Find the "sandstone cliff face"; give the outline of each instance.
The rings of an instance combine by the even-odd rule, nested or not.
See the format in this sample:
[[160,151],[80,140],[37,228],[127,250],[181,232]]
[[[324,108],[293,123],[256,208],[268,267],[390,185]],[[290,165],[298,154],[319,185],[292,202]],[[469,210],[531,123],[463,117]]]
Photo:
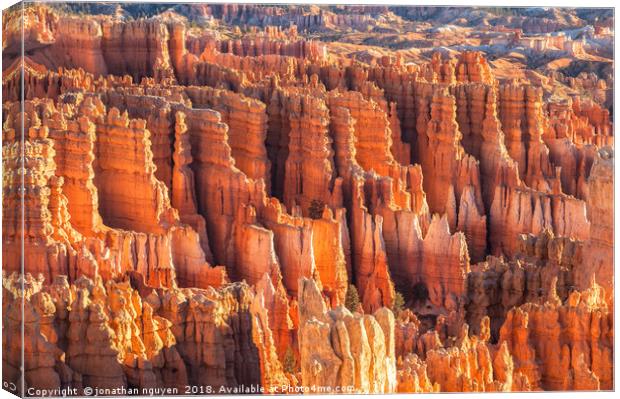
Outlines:
[[413,354],[409,354],[404,360],[399,359],[400,364],[398,366],[398,392],[416,393],[437,392],[440,386],[431,384],[428,374],[427,368],[425,363],[421,362],[417,356]]
[[266,108],[264,104],[227,91],[215,90],[208,88],[188,87],[186,92],[194,107],[200,108],[204,107],[213,109],[219,112],[223,122],[229,126],[229,135],[228,140],[236,166],[249,177],[257,180],[262,178],[266,184],[266,188],[269,192],[271,180],[269,176],[270,172],[270,165],[264,144],[267,131],[267,119]]
[[434,95],[430,106],[431,114],[426,131],[426,138],[419,136],[419,143],[423,146],[421,150],[421,163],[425,177],[424,181],[431,212],[447,213],[452,231],[456,228],[457,222],[468,237],[472,256],[476,260],[481,260],[486,248],[486,220],[483,215],[478,162],[472,157],[465,154],[460,142],[462,137],[456,119],[456,110],[454,98],[445,92]]
[[584,268],[584,272],[578,280],[582,287],[594,276],[597,282],[604,288],[607,295],[606,299],[610,304],[613,297],[613,261],[611,263],[613,247],[613,231],[612,222],[614,213],[608,201],[603,198],[609,198],[613,189],[613,179],[612,175],[614,155],[610,148],[606,147],[599,151],[592,167],[588,181],[588,188],[587,211],[592,224],[590,233],[591,237],[586,246],[588,267]]
[[[124,119],[115,111],[104,117],[106,107],[88,98],[75,106],[83,115],[77,120],[73,120],[73,113],[67,118],[57,111],[52,104],[43,102],[31,102],[28,107],[33,125],[31,138],[25,142],[27,146],[42,145],[44,157],[38,159],[48,164],[44,168],[47,178],[35,180],[43,189],[33,201],[43,201],[47,208],[36,220],[42,220],[44,228],[50,228],[50,235],[46,245],[59,248],[43,264],[51,264],[47,269],[38,269],[33,266],[33,272],[39,270],[50,280],[57,274],[66,274],[73,280],[83,274],[92,277],[99,273],[105,278],[114,277],[130,270],[136,270],[144,274],[150,284],[157,286],[170,286],[175,283],[174,260],[179,252],[172,249],[171,243],[178,234],[190,235],[195,234],[191,228],[180,226],[177,211],[171,208],[165,187],[152,174],[154,168],[150,157],[150,143],[144,135],[142,162],[146,162],[142,170],[151,174],[125,174],[129,179],[128,184],[151,184],[158,189],[144,190],[153,194],[145,200],[151,204],[133,215],[135,198],[131,197],[124,205],[114,209],[120,213],[106,214],[106,208],[101,206],[100,195],[112,195],[121,186],[117,185],[124,173],[118,163],[127,147],[121,144],[117,149],[116,160],[104,161],[103,166],[110,169],[97,171],[101,179],[97,179],[93,166],[95,158],[99,161],[94,140],[98,123],[110,122],[122,132],[137,128],[135,124],[130,129],[128,119]],[[216,282],[221,271],[212,270],[206,263],[199,241],[195,239],[193,251],[198,258],[202,257],[205,272],[214,276],[206,279],[212,283]],[[105,225],[99,211],[110,223],[122,228],[132,228],[138,231],[129,231],[111,228]],[[61,152],[55,153],[52,146],[57,139]],[[18,230],[11,226],[9,234],[18,234]],[[33,246],[33,254],[41,250],[42,246]],[[108,140],[108,136],[101,132],[99,139]],[[186,248],[192,248],[192,243],[185,243]],[[79,165],[72,164],[77,160],[83,160]],[[102,197],[115,203],[113,199]],[[137,150],[131,150],[135,156]],[[56,159],[60,167],[56,168]],[[116,197],[122,204],[122,198]]]
[[175,116],[170,106],[160,99],[150,96],[144,96],[150,94],[156,94],[146,91],[130,90],[124,91],[119,90],[115,91],[108,91],[102,100],[107,107],[113,107],[118,109],[122,112],[126,111],[129,117],[143,119],[146,121],[146,128],[150,131],[151,148],[153,155],[153,161],[156,167],[155,174],[156,178],[162,182],[171,190],[172,172],[172,151],[175,126]]
[[105,21],[101,24],[102,36],[102,51],[107,62],[109,74],[122,75],[128,74],[138,81],[143,77],[165,73],[155,69],[170,69],[170,59],[168,45],[169,33],[166,25],[156,20],[139,20],[124,23]]
[[[77,251],[71,247],[68,235],[79,240],[79,233],[74,232],[69,224],[62,225],[60,220],[56,221],[61,225],[55,228],[50,205],[56,192],[51,189],[54,179],[54,148],[47,126],[41,126],[41,121],[32,110],[27,117],[24,113],[24,126],[28,126],[28,141],[16,136],[17,123],[22,126],[19,116],[15,120],[7,122],[7,128],[3,145],[3,166],[6,171],[3,187],[6,199],[4,205],[8,215],[3,220],[3,268],[10,272],[20,270],[21,252],[20,245],[33,249],[27,255],[23,255],[24,269],[43,274],[50,278],[57,274],[69,274],[69,263],[84,267],[87,274],[95,273],[96,264],[88,259],[77,265]],[[23,184],[24,194],[24,209],[28,208],[28,214],[21,212],[20,188]],[[27,176],[24,173],[23,182],[19,172],[27,160],[29,166]],[[56,241],[52,237],[55,231],[60,237],[62,241]]]
[[299,290],[299,341],[302,382],[303,386],[328,387],[353,387],[352,392],[367,393],[387,393],[394,392],[396,385],[396,369],[394,351],[394,317],[391,311],[385,308],[378,310],[373,316],[367,315],[351,314],[346,308],[340,307],[328,312],[316,283],[311,280],[301,279]]
[[[466,338],[460,345],[445,349],[443,348],[429,351],[426,360],[427,366],[430,371],[429,375],[430,379],[440,385],[443,391],[456,392],[497,391],[509,391],[512,387],[510,382],[495,380],[493,365],[495,365],[497,375],[502,367],[507,367],[510,374],[510,364],[505,365],[498,362],[494,364],[491,352],[486,343],[474,337],[471,342]],[[507,378],[512,379],[511,374]]]
[[[316,260],[314,246],[324,247],[329,241],[313,241],[313,221],[298,214],[289,215],[275,198],[266,198],[264,181],[251,179],[234,167],[234,163],[227,140],[227,126],[219,121],[219,114],[213,111],[188,109],[188,125],[192,134],[192,149],[195,153],[195,170],[198,189],[197,197],[200,212],[205,215],[209,235],[216,261],[226,264],[232,277],[243,277],[245,272],[238,268],[243,268],[255,276],[251,281],[255,282],[267,271],[272,277],[281,270],[284,285],[290,293],[295,293],[297,280],[302,276],[313,276],[316,272]],[[332,250],[336,256],[330,259],[331,264],[339,265],[335,270],[343,270],[342,253],[339,236],[340,228],[330,229],[335,235],[330,238],[336,240]],[[207,183],[215,176],[219,176],[219,184]],[[256,257],[258,246],[265,257]],[[213,144],[220,146],[219,150],[213,151]],[[210,118],[211,124],[205,124],[205,117]],[[339,298],[343,299],[343,292],[340,287]],[[247,211],[241,211],[243,204]],[[323,268],[329,271],[329,264]],[[261,262],[262,266],[254,266]],[[269,229],[264,229],[260,223]]]
[[[570,82],[559,74],[526,70],[521,79],[507,79],[501,65],[474,51],[431,53],[380,49],[364,53],[351,44],[308,39],[306,29],[319,35],[341,33],[342,26],[373,36],[393,25],[415,23],[378,6],[378,21],[354,7],[342,12],[247,5],[179,6],[153,17],[129,20],[122,15],[77,18],[40,5],[28,9],[24,33],[29,47],[23,62],[15,56],[20,16],[3,17],[7,66],[3,72],[3,346],[4,382],[17,377],[23,347],[27,387],[177,387],[209,384],[216,390],[255,384],[272,393],[294,388],[345,388],[356,393],[568,390],[610,389],[613,385],[613,206],[613,122],[603,100],[606,81],[584,74]],[[447,41],[442,32],[431,32],[432,40]],[[582,97],[584,88],[594,92],[592,100]],[[506,25],[535,28],[507,19]],[[25,101],[21,104],[22,65]],[[26,340],[19,340],[22,321]]]
[[[27,274],[26,279],[28,307],[23,320],[28,325],[24,349],[33,356],[27,356],[27,387],[46,388],[84,386],[106,388],[120,388],[128,384],[140,388],[174,387],[182,391],[189,384],[209,383],[216,391],[221,386],[235,386],[239,384],[262,384],[265,390],[278,389],[287,382],[276,353],[266,314],[264,291],[256,296],[247,285],[232,285],[220,290],[177,289],[160,291],[147,288],[142,294],[127,280],[117,283],[81,278],[71,285],[65,279],[57,279],[43,289],[43,279],[36,280]],[[7,340],[17,340],[19,335],[20,311],[20,285],[15,274],[2,278],[5,295],[3,324],[7,325]],[[3,363],[11,370],[11,356],[6,356]]]
[[349,91],[341,94],[332,100],[333,106],[344,107],[348,109],[351,116],[355,120],[356,156],[357,162],[366,170],[373,170],[381,175],[390,175],[390,166],[394,164],[394,159],[390,149],[392,144],[391,133],[387,116],[386,111],[381,109],[377,103],[365,100],[359,93]]
[[[95,183],[101,196],[101,209],[103,219],[112,226],[132,230],[157,233],[161,231],[159,226],[160,222],[169,223],[174,216],[171,211],[169,201],[166,203],[158,199],[165,196],[165,186],[154,178],[154,169],[152,161],[152,153],[146,142],[150,137],[150,133],[146,128],[144,121],[130,121],[126,114],[122,114],[113,107],[107,114],[98,115],[96,155],[98,161],[95,173]],[[146,198],[134,197],[132,193],[148,193]],[[127,154],[134,154],[132,158],[126,159]],[[135,190],[127,190],[131,186]]]
[[108,70],[102,49],[103,31],[102,26],[96,21],[88,19],[66,17],[59,20],[57,29],[55,32],[56,39],[52,47],[52,57],[50,57],[58,66],[62,66],[70,68],[81,68],[95,76],[106,75]]
[[[3,23],[3,50],[8,54],[15,54],[21,52],[21,41],[27,37],[29,46],[36,46],[43,43],[47,44],[53,40],[53,32],[58,26],[59,16],[51,9],[47,7],[12,7],[3,14],[2,25]],[[29,23],[22,23],[25,21]]]
[[[564,389],[579,390],[602,389],[610,383],[611,376],[610,321],[611,314],[604,303],[604,294],[600,286],[595,285],[582,292],[573,292],[563,304],[558,298],[540,305],[531,303],[512,310],[508,313],[506,321],[500,330],[500,341],[506,341],[516,361],[516,367],[528,380],[533,385],[548,389]],[[533,362],[537,358],[543,362]]]
[[[82,69],[98,77],[108,74],[123,75],[128,74],[138,81],[143,77],[157,75],[161,77],[172,75],[168,45],[170,35],[167,25],[160,20],[155,19],[131,21],[120,21],[111,17],[93,18],[82,18],[75,16],[59,16],[46,7],[29,7],[26,32],[33,37],[29,41],[37,51],[33,52],[33,58],[39,63],[54,71],[58,67]],[[7,44],[12,43],[10,37]]]
[[[546,230],[537,236],[530,235],[521,237],[519,254],[516,260],[507,262],[500,258],[489,257],[486,262],[474,266],[468,277],[468,298],[467,311],[469,324],[473,326],[472,331],[478,332],[478,326],[484,316],[490,317],[491,336],[497,339],[500,326],[504,322],[506,313],[514,307],[527,303],[539,303],[554,293],[564,301],[573,289],[578,286],[584,254],[584,246],[582,242],[562,237],[554,237],[550,230]],[[584,287],[578,287],[584,290],[590,283]]]
[[313,60],[325,57],[325,47],[319,42],[312,40],[305,40],[297,37],[297,26],[293,25],[288,30],[284,30],[276,26],[266,26],[264,32],[259,32],[253,35],[234,40],[223,40],[218,42],[219,51],[223,53],[231,53],[240,56],[256,56],[273,54]]

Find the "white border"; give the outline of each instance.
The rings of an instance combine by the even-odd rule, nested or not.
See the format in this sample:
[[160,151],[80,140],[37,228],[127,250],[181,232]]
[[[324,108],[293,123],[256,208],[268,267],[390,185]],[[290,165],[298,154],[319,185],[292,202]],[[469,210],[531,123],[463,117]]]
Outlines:
[[[611,0],[591,0],[587,1],[567,0],[560,1],[538,0],[502,1],[482,0],[453,0],[447,1],[421,0],[357,0],[353,1],[343,0],[296,0],[292,1],[280,0],[258,1],[254,0],[236,1],[223,1],[219,0],[205,1],[196,0],[176,1],[154,0],[140,0],[132,2],[158,3],[255,3],[280,4],[363,4],[367,5],[380,4],[420,6],[478,6],[525,7],[529,6],[544,7],[615,7],[615,2]],[[615,398],[615,392],[572,392],[543,392],[521,393],[451,393],[429,394],[406,394],[373,395],[373,397],[389,398],[395,395],[402,397],[412,395],[422,398],[428,398],[439,394],[443,398],[453,397],[468,398],[496,399],[506,397],[510,399],[532,399],[541,395],[547,398]],[[614,242],[616,243],[620,224],[615,209],[620,201],[620,185],[614,185]],[[319,395],[320,399],[326,397],[359,399],[362,395]],[[618,78],[614,75],[614,104],[619,104]],[[3,10],[18,2],[9,0],[0,0],[0,8]],[[617,319],[618,301],[619,294],[614,296],[614,325]],[[16,398],[6,391],[0,389],[0,399]],[[614,337],[614,360],[616,358],[615,349],[619,348],[618,343],[618,333],[616,329]],[[614,117],[614,135],[618,137],[620,132],[616,117]],[[619,378],[618,367],[614,363],[614,381],[618,384]],[[619,259],[620,245],[614,247],[614,260]],[[222,398],[247,398],[249,395],[226,395]],[[620,164],[615,161],[614,183]],[[618,41],[614,41],[614,61],[618,48]],[[615,32],[618,32],[618,21],[615,17]],[[618,282],[617,268],[615,268],[615,282]],[[84,2],[98,2],[95,0],[80,0]],[[45,0],[39,2],[53,2],[50,0]],[[119,2],[131,2],[133,1],[115,1]],[[175,396],[171,398],[178,398],[182,396]]]

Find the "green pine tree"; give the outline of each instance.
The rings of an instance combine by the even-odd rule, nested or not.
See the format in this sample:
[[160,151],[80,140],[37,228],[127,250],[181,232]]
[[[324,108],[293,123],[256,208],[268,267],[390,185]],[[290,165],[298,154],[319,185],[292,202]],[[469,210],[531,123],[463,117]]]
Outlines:
[[357,290],[355,286],[351,284],[348,288],[346,293],[345,300],[345,306],[349,311],[353,312],[357,311],[358,308],[360,303],[359,295]]
[[392,311],[397,315],[404,309],[405,305],[405,301],[403,296],[398,290],[395,294],[394,300],[392,308]]
[[283,368],[286,373],[293,374],[296,372],[296,360],[293,353],[292,348],[288,347],[285,353],[284,358],[282,364]]
[[312,200],[308,209],[308,211],[310,218],[315,219],[321,219],[322,217],[325,206],[325,203],[322,201],[317,199],[313,199],[315,200]]

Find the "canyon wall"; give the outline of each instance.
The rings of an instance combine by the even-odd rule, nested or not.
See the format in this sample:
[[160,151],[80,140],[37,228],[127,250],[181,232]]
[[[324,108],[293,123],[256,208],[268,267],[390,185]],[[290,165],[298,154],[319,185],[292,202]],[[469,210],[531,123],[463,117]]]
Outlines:
[[8,383],[19,377],[20,349],[24,349],[26,388],[174,388],[182,391],[186,385],[210,386],[216,394],[253,385],[268,393],[325,392],[362,393],[566,390],[608,390],[613,388],[613,121],[609,111],[594,99],[549,93],[533,80],[502,79],[494,63],[477,51],[433,52],[424,61],[406,62],[403,53],[385,49],[369,62],[346,53],[345,43],[312,41],[304,31],[321,32],[347,28],[370,32],[402,17],[378,7],[383,23],[354,9],[351,14],[297,9],[285,15],[278,6],[218,5],[196,11],[209,28],[193,25],[175,7],[153,17],[132,19],[120,14],[76,17],[42,5],[31,8],[25,21],[29,51],[21,62],[14,50],[18,17],[3,17],[8,64],[3,73],[3,379]]

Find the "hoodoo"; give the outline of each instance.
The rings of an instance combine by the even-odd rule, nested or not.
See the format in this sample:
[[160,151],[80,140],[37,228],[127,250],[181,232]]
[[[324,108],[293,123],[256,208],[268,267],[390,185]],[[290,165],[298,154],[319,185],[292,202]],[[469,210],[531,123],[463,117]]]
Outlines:
[[31,3],[3,11],[3,161],[2,280],[3,386],[28,397],[35,390],[133,390],[173,389],[179,394],[260,393],[352,393],[613,390],[614,230],[613,9],[425,7],[227,4]]

